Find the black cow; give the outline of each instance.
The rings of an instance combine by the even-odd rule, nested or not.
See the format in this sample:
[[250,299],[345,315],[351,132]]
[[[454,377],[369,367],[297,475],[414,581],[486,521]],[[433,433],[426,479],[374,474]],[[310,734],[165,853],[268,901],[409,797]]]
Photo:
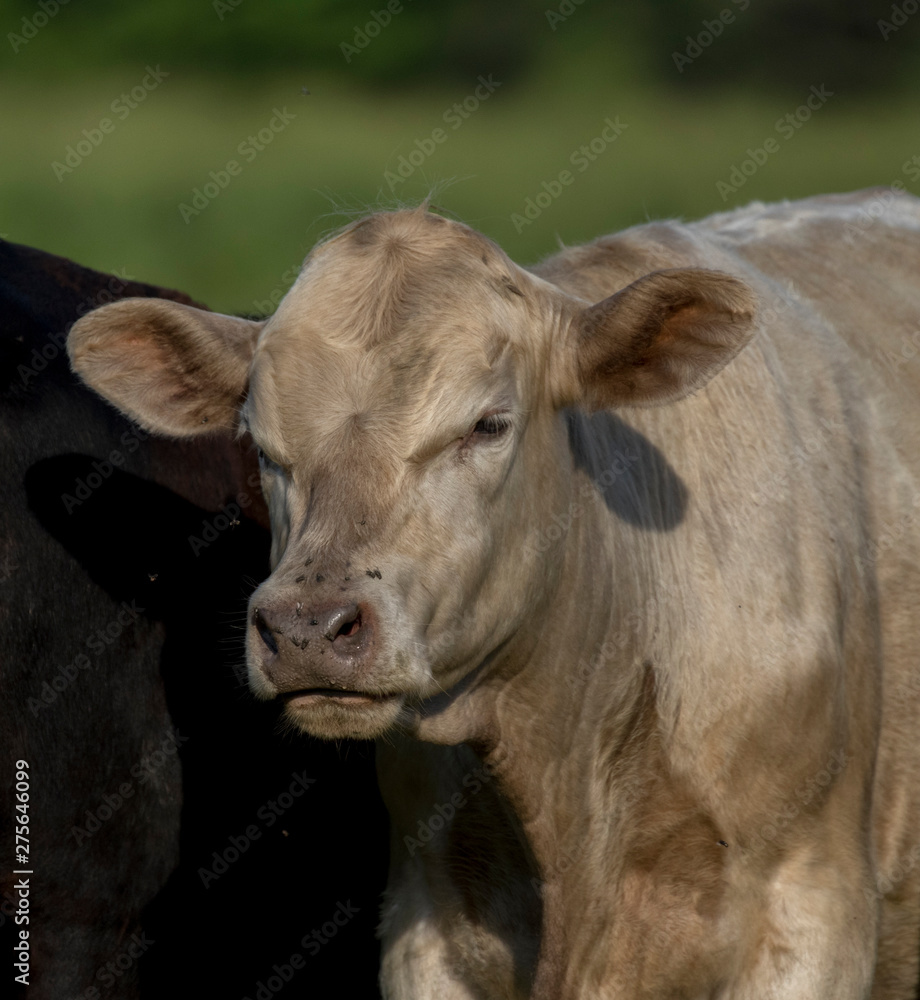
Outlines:
[[[94,271],[42,252],[0,241],[0,463],[5,489],[0,511],[0,769],[0,897],[0,940],[6,977],[20,932],[28,930],[29,1000],[177,995],[265,998],[297,977],[299,993],[333,977],[344,996],[376,996],[376,899],[384,879],[380,831],[384,821],[367,750],[356,744],[341,754],[323,744],[279,740],[274,710],[252,703],[245,689],[241,648],[247,591],[267,573],[268,536],[255,459],[247,445],[216,434],[202,443],[179,443],[151,438],[82,387],[69,372],[64,345],[69,327],[83,312],[116,298],[145,295],[191,302],[179,293]],[[28,764],[28,856],[13,851],[17,760]]]

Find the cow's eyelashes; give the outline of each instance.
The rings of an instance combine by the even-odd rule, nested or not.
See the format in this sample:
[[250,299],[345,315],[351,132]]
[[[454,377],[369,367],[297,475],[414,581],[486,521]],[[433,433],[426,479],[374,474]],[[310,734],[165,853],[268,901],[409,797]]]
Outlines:
[[500,414],[491,414],[482,417],[475,425],[472,432],[473,436],[494,437],[499,436],[505,433],[511,426],[510,421],[506,415]]
[[508,414],[499,412],[487,414],[480,418],[460,441],[460,453],[461,458],[467,455],[471,446],[499,441],[512,426],[512,422]]

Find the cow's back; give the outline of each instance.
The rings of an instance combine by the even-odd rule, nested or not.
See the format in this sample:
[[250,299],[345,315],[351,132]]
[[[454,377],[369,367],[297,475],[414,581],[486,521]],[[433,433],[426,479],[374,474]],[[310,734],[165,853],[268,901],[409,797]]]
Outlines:
[[[839,340],[838,350],[852,379],[851,410],[862,414],[862,434],[855,419],[850,437],[861,461],[863,490],[851,495],[865,497],[864,514],[870,539],[863,571],[867,586],[877,586],[877,624],[881,669],[880,719],[872,809],[876,875],[867,892],[884,901],[879,948],[879,969],[898,968],[900,957],[916,955],[916,915],[920,899],[920,864],[918,783],[920,767],[916,729],[920,711],[920,570],[920,222],[920,200],[884,188],[860,193],[810,200],[795,213],[788,207],[748,210],[748,218],[712,220],[720,238],[765,273],[792,275],[791,289]],[[908,988],[893,980],[890,989]],[[787,343],[794,339],[795,329],[789,330]],[[810,375],[820,382],[820,371]]]

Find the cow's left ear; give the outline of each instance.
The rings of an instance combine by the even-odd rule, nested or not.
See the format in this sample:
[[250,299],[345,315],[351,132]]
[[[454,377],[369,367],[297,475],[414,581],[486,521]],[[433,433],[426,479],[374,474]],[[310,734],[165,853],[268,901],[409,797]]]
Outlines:
[[132,298],[105,305],[81,318],[71,329],[67,345],[73,369],[89,386],[148,430],[175,437],[188,437],[223,429],[236,429],[238,408],[247,389],[249,368],[258,335],[264,323],[215,313],[162,299]]
[[573,318],[567,340],[569,384],[562,388],[563,405],[582,405],[591,409],[624,406],[653,406],[675,401],[702,387],[748,343],[754,331],[754,295],[746,284],[727,274],[703,269],[687,268],[653,272],[597,304],[580,310]]

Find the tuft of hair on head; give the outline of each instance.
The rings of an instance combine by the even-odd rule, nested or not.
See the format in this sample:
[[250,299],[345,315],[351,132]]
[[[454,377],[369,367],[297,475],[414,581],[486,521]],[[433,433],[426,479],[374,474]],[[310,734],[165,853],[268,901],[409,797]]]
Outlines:
[[461,221],[454,213],[444,207],[441,203],[442,198],[446,191],[457,183],[470,179],[470,177],[456,177],[443,178],[431,184],[426,195],[418,206],[418,211],[435,213],[453,221]]
[[459,217],[441,204],[441,198],[448,188],[471,177],[451,177],[438,180],[430,185],[427,193],[420,202],[399,198],[392,194],[385,194],[381,188],[375,201],[357,200],[350,201],[329,191],[316,190],[331,205],[330,211],[315,217],[314,224],[319,224],[326,220],[336,220],[336,224],[320,228],[314,243],[315,249],[336,239],[367,217],[384,213],[409,212],[421,215],[436,215],[453,222],[463,223]]

